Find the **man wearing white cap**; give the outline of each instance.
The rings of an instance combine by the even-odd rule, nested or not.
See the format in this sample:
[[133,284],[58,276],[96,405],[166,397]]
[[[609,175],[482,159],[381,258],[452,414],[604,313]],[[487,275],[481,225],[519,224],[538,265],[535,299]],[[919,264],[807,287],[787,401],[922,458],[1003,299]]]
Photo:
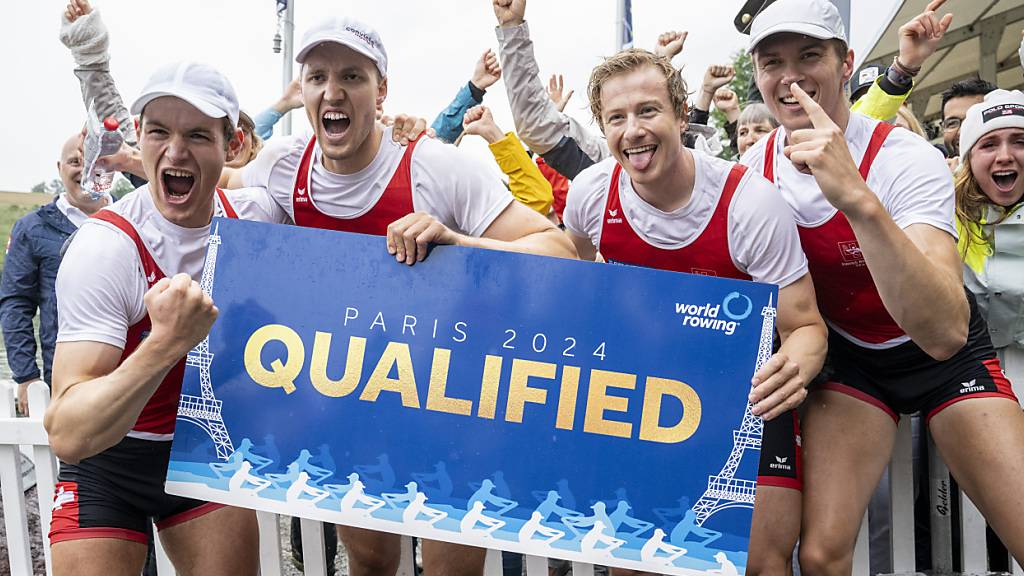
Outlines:
[[[411,265],[425,258],[430,244],[453,244],[567,257],[577,256],[571,242],[544,217],[514,200],[493,169],[455,148],[430,139],[400,144],[375,119],[376,109],[387,98],[387,55],[379,34],[365,23],[349,18],[331,18],[314,25],[305,34],[295,60],[302,65],[300,75],[302,98],[314,134],[273,139],[252,164],[229,176],[227,187],[251,186],[265,189],[297,225],[386,236],[386,248],[399,262]],[[349,553],[349,570],[355,576],[396,573],[401,540],[395,535],[339,526],[338,531]],[[426,542],[423,549],[426,571],[441,574],[477,574],[483,570],[484,550],[438,542]]]
[[[955,240],[953,184],[940,154],[920,137],[849,111],[842,88],[853,72],[853,59],[837,9],[827,0],[779,0],[760,13],[752,24],[750,45],[757,83],[766,104],[783,126],[749,150],[742,160],[774,182],[795,216],[822,312],[830,330],[828,369],[805,403],[803,447],[805,480],[800,558],[801,571],[817,574],[850,574],[857,533],[870,497],[890,457],[899,415],[920,411],[953,474],[1017,557],[1024,555],[1024,501],[1019,490],[1006,485],[1024,478],[1024,418],[1002,371],[973,298],[965,295]],[[942,29],[934,12],[926,12],[925,32],[933,37]]]
[[398,261],[412,264],[425,257],[429,243],[463,245],[571,257],[576,256],[571,244],[550,222],[514,200],[491,167],[454,148],[429,139],[402,144],[393,141],[390,132],[375,121],[375,110],[387,96],[387,55],[378,32],[352,18],[331,18],[312,27],[304,36],[295,60],[302,65],[300,80],[304,106],[314,134],[272,140],[252,164],[232,174],[227,187],[250,186],[264,188],[298,225],[387,236],[387,249]]
[[84,223],[69,247],[57,276],[59,328],[53,370],[53,398],[44,421],[53,450],[62,461],[50,534],[55,574],[139,574],[145,560],[150,517],[154,520],[166,550],[180,572],[196,574],[254,574],[258,571],[257,534],[253,512],[164,494],[163,487],[187,352],[206,336],[218,310],[198,287],[213,215],[282,222],[288,217],[259,190],[237,190],[228,195],[214,187],[223,167],[241,149],[237,98],[229,82],[210,66],[184,62],[158,69],[131,110],[140,116],[139,144],[148,183]]

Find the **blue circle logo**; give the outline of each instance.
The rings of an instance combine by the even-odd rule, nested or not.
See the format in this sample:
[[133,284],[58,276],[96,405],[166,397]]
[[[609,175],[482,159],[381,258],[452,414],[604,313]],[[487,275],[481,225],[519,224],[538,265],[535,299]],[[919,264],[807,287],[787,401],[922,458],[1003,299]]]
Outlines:
[[[752,302],[748,297],[737,292],[732,292],[724,298],[722,306],[724,314],[731,319],[738,321],[743,320],[750,316],[753,307]],[[737,300],[742,299],[746,301],[746,306],[745,310],[738,314],[733,312],[730,308],[730,304],[733,300]]]

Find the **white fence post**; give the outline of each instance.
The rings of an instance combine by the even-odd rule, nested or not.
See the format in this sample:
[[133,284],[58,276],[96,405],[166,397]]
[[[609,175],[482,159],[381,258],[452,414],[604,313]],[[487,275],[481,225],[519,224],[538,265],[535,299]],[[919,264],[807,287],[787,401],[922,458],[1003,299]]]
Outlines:
[[[0,444],[0,485],[4,507],[5,527],[11,574],[32,574],[33,570],[28,527],[27,507],[24,494],[20,459],[21,455],[17,442]],[[15,412],[14,389],[8,384],[3,384],[0,390],[0,417],[14,422]]]
[[256,512],[259,532],[259,538],[260,570],[261,576],[281,576],[282,572],[281,568],[282,556],[279,531],[279,515],[268,512]]
[[327,569],[325,559],[324,531],[322,521],[300,518],[303,565],[304,575],[309,576],[327,576]]
[[[48,535],[52,519],[52,500],[57,478],[57,461],[47,444],[34,444],[31,449],[32,457],[35,468],[37,502],[40,519],[40,528],[42,532],[42,542],[47,576],[52,576],[52,559],[48,539]],[[49,387],[41,381],[37,381],[30,385],[28,390],[29,414],[34,418],[42,419],[50,400]]]
[[912,420],[911,416],[904,416],[900,420],[896,435],[890,466],[890,480],[889,484],[891,509],[890,535],[892,556],[892,570],[896,573],[912,573],[916,571],[915,558],[914,515],[914,486]]

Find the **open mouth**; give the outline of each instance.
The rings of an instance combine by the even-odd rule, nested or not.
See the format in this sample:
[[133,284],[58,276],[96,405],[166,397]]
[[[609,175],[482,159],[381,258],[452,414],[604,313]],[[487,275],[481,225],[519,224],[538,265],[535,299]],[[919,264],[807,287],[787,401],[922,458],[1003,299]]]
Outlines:
[[998,189],[1002,192],[1009,192],[1013,190],[1019,175],[1017,171],[1009,170],[1005,170],[992,173],[992,179]]
[[[793,94],[788,94],[783,96],[778,99],[778,102],[786,108],[801,108],[799,101]],[[813,92],[809,91],[807,93],[813,100],[816,96],[816,91]]]
[[658,147],[650,143],[649,145],[637,146],[629,148],[623,150],[623,154],[634,169],[642,171],[648,168]]
[[161,178],[165,195],[168,201],[173,204],[179,204],[186,201],[191,193],[194,187],[196,179],[194,175],[190,170],[170,168],[163,170]]
[[322,116],[322,124],[324,128],[325,135],[330,139],[337,139],[342,137],[346,132],[350,125],[350,120],[346,113],[335,111],[327,111]]

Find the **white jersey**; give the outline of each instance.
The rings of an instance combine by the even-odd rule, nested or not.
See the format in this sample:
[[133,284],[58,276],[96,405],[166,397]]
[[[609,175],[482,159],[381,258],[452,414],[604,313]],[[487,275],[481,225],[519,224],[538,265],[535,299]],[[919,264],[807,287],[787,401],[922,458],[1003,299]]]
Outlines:
[[[479,161],[454,147],[429,138],[421,138],[417,144],[411,161],[412,199],[414,211],[429,213],[447,227],[472,236],[480,236],[513,200],[495,168]],[[353,219],[366,214],[380,199],[402,160],[405,148],[392,140],[391,127],[384,131],[379,151],[369,165],[358,173],[345,175],[332,173],[323,166],[321,148],[316,144],[313,154],[311,183],[312,199],[317,210],[334,218]],[[294,221],[293,190],[301,157],[312,135],[302,136],[280,137],[271,140],[254,161],[242,169],[243,184],[248,187],[264,188]]]
[[[955,206],[952,177],[944,158],[937,149],[919,136],[909,130],[897,129],[889,134],[874,160],[866,182],[899,227],[904,228],[914,224],[928,224],[956,237]],[[775,182],[785,201],[791,207],[798,226],[815,227],[830,219],[838,210],[826,200],[813,176],[799,171],[783,154],[787,136],[784,128],[780,127],[775,141],[774,168]],[[856,162],[863,157],[878,121],[857,113],[851,113],[845,136],[852,157]],[[750,148],[742,158],[742,163],[760,174],[764,173],[765,147],[769,138],[765,137]]]
[[[791,213],[778,199],[778,193],[768,181],[749,169],[738,184],[728,210],[727,234],[729,255],[736,269],[748,275],[755,281],[773,284],[783,288],[807,274],[807,263]],[[671,212],[664,212],[650,205],[636,193],[625,169],[620,172],[618,192],[624,218],[637,236],[650,245],[663,250],[678,250],[693,244],[709,226],[723,193],[728,175],[734,164],[692,149],[695,166],[695,183],[693,193],[687,204]],[[617,162],[613,158],[607,158],[583,171],[572,181],[562,219],[568,230],[577,236],[589,238],[595,247],[600,247],[612,174]]]
[[[148,285],[136,245],[124,232],[106,221],[90,218],[80,227],[70,244],[59,268],[56,284],[58,299],[58,342],[88,341],[104,343],[124,349],[128,328],[143,319],[147,312],[143,301]],[[148,184],[128,194],[121,200],[106,208],[116,213],[131,223],[161,270],[169,277],[179,273],[189,274],[196,281],[200,280],[211,227],[185,228],[166,220],[156,209]],[[231,206],[241,219],[281,223],[287,221],[287,216],[262,190],[254,189],[225,190]],[[226,216],[225,211],[215,193],[215,216]]]

